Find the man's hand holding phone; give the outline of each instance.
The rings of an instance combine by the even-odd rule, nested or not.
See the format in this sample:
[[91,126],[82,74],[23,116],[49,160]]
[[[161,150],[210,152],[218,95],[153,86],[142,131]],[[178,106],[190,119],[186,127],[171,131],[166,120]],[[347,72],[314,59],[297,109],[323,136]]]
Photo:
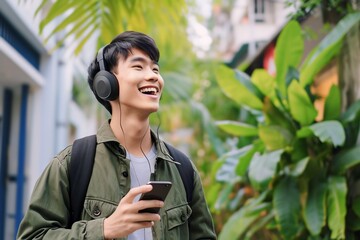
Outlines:
[[[114,213],[104,220],[104,238],[108,239],[124,237],[137,230],[143,228],[148,228],[153,226],[154,222],[160,220],[160,216],[158,213],[159,209],[164,206],[164,201],[171,186],[171,182],[161,182],[158,184],[151,182],[148,184],[133,188],[122,198]],[[133,201],[140,193],[141,195],[140,201],[135,202]]]
[[[151,181],[147,184],[152,186],[153,187],[151,191],[142,194],[139,201],[150,200],[159,200],[164,202],[167,195],[171,188],[172,184],[171,182],[167,181]],[[161,208],[156,207],[154,208],[148,208],[139,210],[139,213],[158,213],[160,209]]]

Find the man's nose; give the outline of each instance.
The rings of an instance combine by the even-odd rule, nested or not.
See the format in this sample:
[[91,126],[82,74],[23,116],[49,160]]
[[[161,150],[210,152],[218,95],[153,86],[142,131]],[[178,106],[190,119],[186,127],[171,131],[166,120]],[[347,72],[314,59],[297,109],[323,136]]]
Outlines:
[[146,77],[145,75],[146,80],[151,81],[157,81],[158,79],[158,73],[156,72],[154,72],[154,70],[150,68],[148,68],[146,72]]

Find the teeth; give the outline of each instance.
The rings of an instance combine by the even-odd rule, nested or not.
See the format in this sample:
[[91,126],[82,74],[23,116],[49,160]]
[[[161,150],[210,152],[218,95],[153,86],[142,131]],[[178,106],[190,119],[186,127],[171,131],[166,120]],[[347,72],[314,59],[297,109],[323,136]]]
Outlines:
[[140,89],[140,91],[141,93],[150,92],[156,93],[157,91],[157,89],[153,87],[148,87],[150,88],[144,88]]

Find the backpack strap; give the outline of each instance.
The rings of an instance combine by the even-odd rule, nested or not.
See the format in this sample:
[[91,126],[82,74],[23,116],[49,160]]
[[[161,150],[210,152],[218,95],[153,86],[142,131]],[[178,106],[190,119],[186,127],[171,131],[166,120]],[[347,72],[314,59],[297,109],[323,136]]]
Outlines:
[[79,139],[75,140],[73,144],[72,149],[70,164],[70,173],[69,177],[70,187],[70,207],[71,211],[70,222],[70,226],[79,219],[80,219],[86,194],[92,171],[94,163],[97,142],[96,139],[96,135],[92,135]]
[[176,164],[176,166],[181,176],[186,193],[188,202],[189,204],[192,200],[193,191],[194,187],[194,170],[190,160],[185,154],[166,142],[164,142],[170,154],[174,159],[176,161],[180,163],[181,165]]

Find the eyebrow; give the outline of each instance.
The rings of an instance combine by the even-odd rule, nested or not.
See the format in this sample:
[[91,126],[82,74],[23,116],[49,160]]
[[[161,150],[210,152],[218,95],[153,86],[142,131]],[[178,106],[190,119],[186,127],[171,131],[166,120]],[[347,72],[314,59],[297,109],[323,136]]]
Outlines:
[[[146,60],[145,58],[140,56],[135,56],[137,57],[130,58],[130,61],[131,63],[136,62],[140,62],[145,63],[147,62],[147,58]],[[159,65],[158,62],[154,61],[151,62],[154,64]]]

